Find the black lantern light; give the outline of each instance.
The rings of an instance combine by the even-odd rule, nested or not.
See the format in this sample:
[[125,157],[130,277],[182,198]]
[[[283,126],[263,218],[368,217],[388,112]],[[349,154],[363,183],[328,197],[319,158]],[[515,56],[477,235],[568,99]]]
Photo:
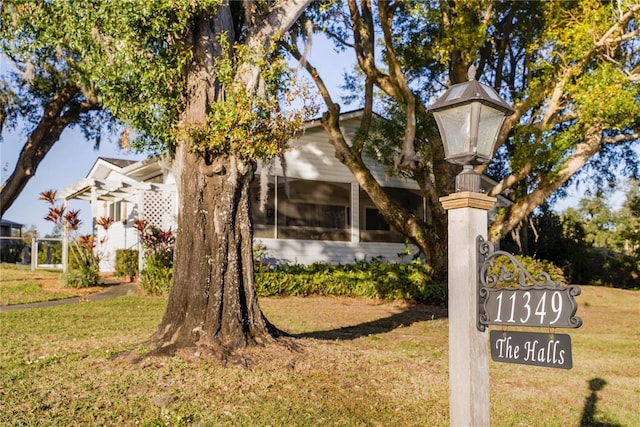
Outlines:
[[469,81],[451,86],[433,105],[428,111],[433,112],[443,142],[446,160],[452,163],[463,165],[464,169],[456,178],[456,191],[467,191],[480,192],[480,176],[473,171],[473,166],[489,163],[492,159],[500,130],[507,116],[515,112],[500,96],[492,87],[482,84],[475,80],[475,68],[472,64],[468,72]]

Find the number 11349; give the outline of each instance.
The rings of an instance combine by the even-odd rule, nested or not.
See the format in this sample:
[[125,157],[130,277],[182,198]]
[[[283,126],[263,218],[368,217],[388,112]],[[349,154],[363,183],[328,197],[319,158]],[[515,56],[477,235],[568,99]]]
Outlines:
[[485,316],[481,319],[483,324],[534,326],[556,328],[560,327],[575,328],[580,326],[581,320],[575,317],[577,306],[572,294],[570,293],[571,287],[548,289],[533,288],[529,289],[515,288],[506,288],[502,288],[489,290],[483,304]]

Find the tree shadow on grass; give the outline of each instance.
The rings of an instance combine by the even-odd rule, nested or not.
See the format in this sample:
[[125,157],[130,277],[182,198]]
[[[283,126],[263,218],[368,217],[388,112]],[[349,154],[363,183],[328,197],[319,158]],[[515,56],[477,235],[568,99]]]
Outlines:
[[607,383],[604,379],[598,378],[594,378],[589,381],[589,389],[591,390],[591,394],[586,399],[580,423],[580,427],[621,427],[621,425],[616,423],[600,422],[595,419],[596,406],[598,399],[597,393],[595,392],[602,390]]
[[417,304],[406,307],[403,311],[390,316],[359,324],[323,331],[317,331],[291,335],[295,337],[320,339],[323,340],[351,340],[372,335],[389,332],[399,327],[406,327],[418,322],[444,318],[447,316],[447,309],[442,307]]

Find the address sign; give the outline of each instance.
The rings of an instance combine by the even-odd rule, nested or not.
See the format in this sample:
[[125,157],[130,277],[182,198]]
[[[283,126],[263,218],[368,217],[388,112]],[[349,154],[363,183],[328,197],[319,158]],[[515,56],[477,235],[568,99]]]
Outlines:
[[571,287],[565,287],[556,289],[533,288],[529,289],[515,288],[509,288],[489,289],[484,300],[484,316],[481,320],[483,324],[520,326],[575,328],[581,325],[576,315],[576,306]]
[[577,304],[574,297],[581,293],[580,287],[573,285],[563,286],[558,282],[553,281],[548,273],[544,272],[534,278],[512,254],[502,251],[495,251],[492,244],[479,236],[477,241],[478,257],[478,329],[484,331],[488,325],[525,326],[559,328],[579,328],[583,321],[576,316]]

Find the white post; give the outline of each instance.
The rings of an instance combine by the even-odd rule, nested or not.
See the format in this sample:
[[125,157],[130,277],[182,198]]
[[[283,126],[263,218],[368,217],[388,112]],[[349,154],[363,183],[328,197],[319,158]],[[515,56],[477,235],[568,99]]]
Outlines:
[[69,269],[69,234],[68,227],[63,227],[62,251],[62,259],[63,273],[67,273]]
[[38,242],[36,238],[32,236],[31,253],[31,269],[32,271],[36,270],[38,262]]
[[449,344],[450,425],[458,427],[468,426],[481,427],[490,425],[489,404],[489,388],[488,333],[477,330],[478,303],[477,298],[477,262],[476,239],[479,235],[486,239],[487,229],[487,212],[494,206],[496,199],[480,193],[470,192],[459,192],[440,198],[443,208],[448,211],[448,298]]

